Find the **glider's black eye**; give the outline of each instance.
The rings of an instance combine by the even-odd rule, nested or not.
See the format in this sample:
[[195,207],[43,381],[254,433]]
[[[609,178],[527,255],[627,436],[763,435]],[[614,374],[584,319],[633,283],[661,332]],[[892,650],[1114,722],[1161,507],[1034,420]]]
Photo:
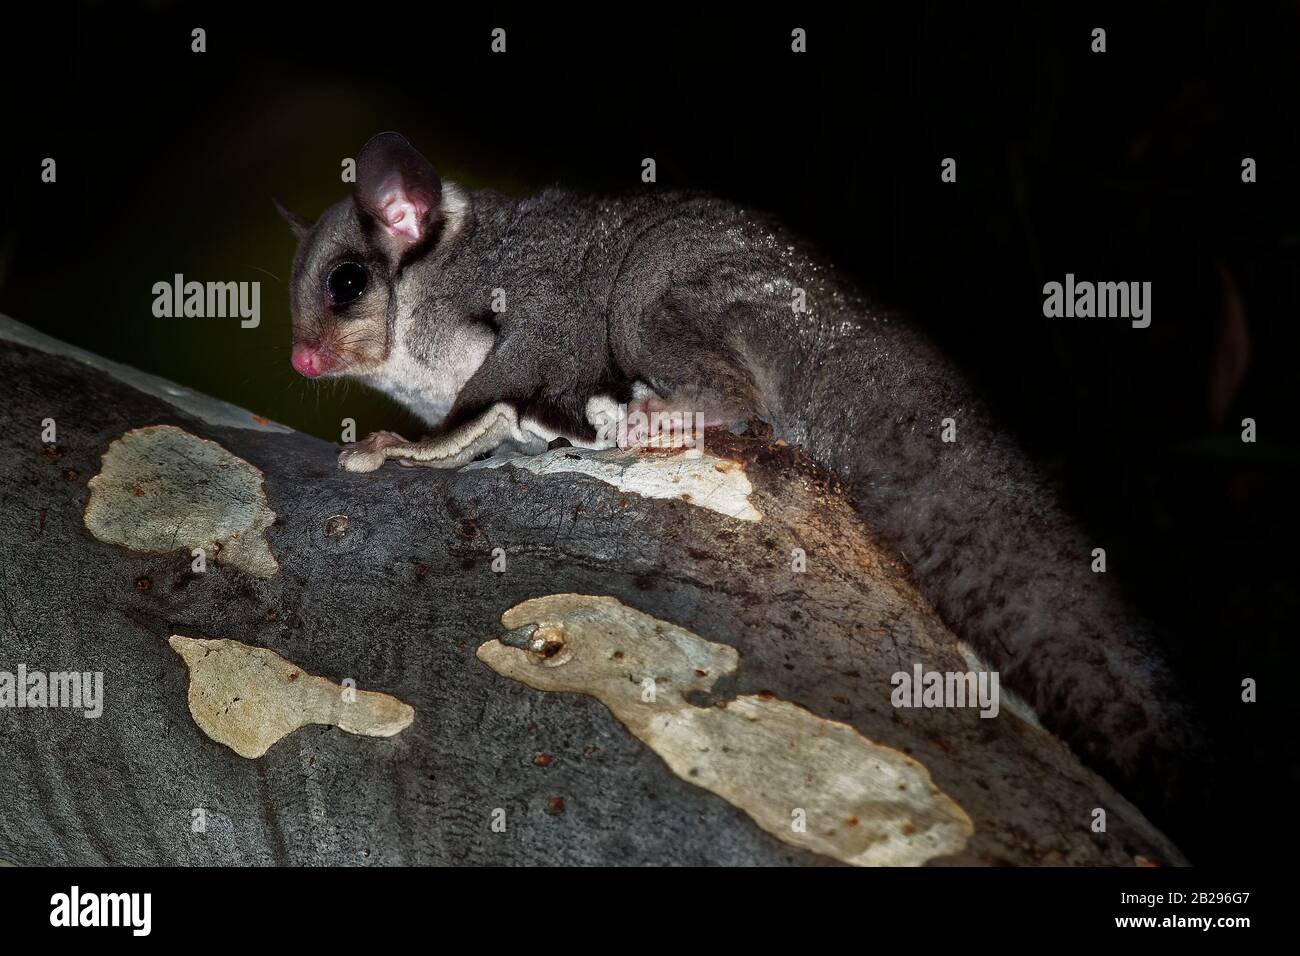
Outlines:
[[335,267],[328,275],[326,285],[331,302],[336,305],[345,305],[357,299],[365,289],[368,278],[366,270],[361,264],[346,262]]

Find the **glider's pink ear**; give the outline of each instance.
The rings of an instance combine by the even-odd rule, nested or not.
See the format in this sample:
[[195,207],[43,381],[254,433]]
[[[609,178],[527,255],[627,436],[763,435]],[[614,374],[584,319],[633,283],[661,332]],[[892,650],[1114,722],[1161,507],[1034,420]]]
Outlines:
[[398,133],[386,132],[373,137],[363,148],[357,159],[357,176],[354,195],[358,208],[376,221],[383,239],[397,256],[422,243],[427,237],[437,215],[441,192],[441,181],[433,166]]

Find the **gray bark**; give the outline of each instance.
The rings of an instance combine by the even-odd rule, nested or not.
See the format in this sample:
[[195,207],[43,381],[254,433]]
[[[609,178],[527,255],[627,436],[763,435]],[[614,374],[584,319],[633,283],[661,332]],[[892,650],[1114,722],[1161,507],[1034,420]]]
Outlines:
[[[68,709],[0,709],[0,858],[19,864],[822,864],[836,861],[769,834],[734,803],[678,775],[593,696],[536,689],[496,673],[474,654],[481,643],[502,635],[501,614],[525,599],[564,593],[605,596],[740,652],[740,667],[701,706],[739,694],[773,694],[913,758],[969,817],[974,830],[962,849],[933,864],[1179,864],[1183,858],[1124,799],[1051,736],[1007,708],[990,720],[969,709],[892,707],[890,676],[919,662],[941,672],[967,669],[957,642],[910,585],[905,568],[884,552],[831,479],[796,449],[758,439],[719,437],[709,451],[742,462],[761,521],[741,521],[684,501],[647,498],[580,474],[537,475],[516,466],[449,471],[387,466],[372,475],[351,475],[336,467],[337,446],[259,421],[239,410],[66,347],[6,319],[0,321],[0,669],[102,671],[106,703],[98,720]],[[264,578],[217,560],[193,574],[189,548],[151,554],[99,539],[86,526],[89,486],[112,442],[138,427],[168,424],[215,443],[260,470],[273,519],[264,536],[279,570]],[[391,695],[415,708],[413,724],[391,737],[358,736],[316,723],[291,732],[260,757],[246,758],[203,732],[186,705],[190,676],[169,636],[232,640],[273,651],[305,672]],[[1093,809],[1107,809],[1107,832],[1092,832]],[[58,425],[55,445],[40,441],[45,418]],[[505,573],[491,570],[493,548],[506,551]],[[805,573],[790,569],[796,547],[808,555]],[[206,812],[206,832],[192,832],[195,809]],[[504,810],[505,833],[491,829],[496,809]]]

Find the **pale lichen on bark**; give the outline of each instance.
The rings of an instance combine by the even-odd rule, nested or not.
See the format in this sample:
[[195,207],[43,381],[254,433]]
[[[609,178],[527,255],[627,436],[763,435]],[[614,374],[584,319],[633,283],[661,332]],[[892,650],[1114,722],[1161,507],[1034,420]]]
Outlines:
[[749,500],[753,487],[740,463],[703,452],[698,453],[614,448],[595,450],[576,448],[555,448],[540,455],[492,458],[467,466],[467,470],[502,467],[507,464],[542,476],[575,472],[601,480],[621,490],[652,499],[675,499],[743,521],[759,521],[762,515]]
[[247,758],[259,758],[281,739],[308,724],[331,725],[358,736],[393,737],[412,723],[415,711],[407,704],[387,694],[346,688],[324,678],[309,674],[272,651],[229,640],[207,640],[175,635],[168,640],[171,647],[184,659],[190,674],[188,705],[194,720],[207,736]]
[[216,443],[171,425],[158,425],[133,429],[112,442],[103,456],[100,472],[89,480],[90,495],[84,514],[85,525],[97,539],[136,551],[156,553],[203,548],[207,557],[265,579],[280,570],[264,535],[276,516],[267,503],[261,471]]
[[687,694],[708,692],[719,679],[737,671],[740,655],[730,646],[715,643],[627,606],[612,597],[559,594],[522,602],[502,615],[508,642],[492,639],[479,646],[477,656],[497,672],[541,690],[585,693],[602,701],[635,736],[655,751],[678,777],[714,793],[746,812],[763,830],[788,843],[855,865],[920,865],[933,858],[959,852],[975,830],[967,813],[933,783],[926,767],[904,753],[861,735],[855,728],[768,695],[748,695],[702,707],[689,702]]

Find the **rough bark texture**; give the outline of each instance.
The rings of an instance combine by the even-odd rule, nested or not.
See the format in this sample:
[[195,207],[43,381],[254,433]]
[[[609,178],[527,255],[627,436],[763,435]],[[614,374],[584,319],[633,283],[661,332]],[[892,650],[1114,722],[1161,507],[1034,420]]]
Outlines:
[[[338,469],[337,447],[91,357],[0,319],[0,669],[103,671],[105,704],[98,720],[67,709],[0,709],[0,858],[21,864],[179,863],[816,864],[837,862],[764,830],[739,806],[677,774],[592,695],[538,689],[500,674],[475,655],[480,645],[505,633],[501,616],[524,600],[558,594],[612,596],[628,607],[739,653],[739,668],[691,700],[705,708],[745,695],[790,702],[916,761],[973,826],[965,845],[931,864],[1181,864],[1179,852],[1058,740],[1004,707],[993,720],[970,708],[904,709],[891,706],[891,675],[899,671],[969,669],[956,639],[917,596],[904,567],[883,551],[830,478],[796,449],[721,435],[709,451],[742,464],[760,521],[738,520],[682,500],[654,500],[578,474],[538,474],[511,465],[451,472],[391,466],[362,477]],[[189,548],[150,554],[101,540],[86,527],[89,487],[112,443],[136,428],[172,425],[260,469],[273,522],[263,533],[278,568],[266,578],[218,560],[193,574]],[[210,737],[190,714],[187,664],[168,642],[172,635],[266,648],[309,675],[388,695],[414,708],[414,722],[389,737],[308,722],[251,759]],[[57,444],[40,441],[44,418],[57,423]],[[828,830],[861,825],[857,818],[807,825]],[[1107,809],[1107,833],[1090,828],[1097,807]],[[493,548],[505,549],[506,571],[492,571]],[[193,810],[206,811],[206,832],[192,832]],[[795,548],[807,553],[806,572],[790,568]]]

